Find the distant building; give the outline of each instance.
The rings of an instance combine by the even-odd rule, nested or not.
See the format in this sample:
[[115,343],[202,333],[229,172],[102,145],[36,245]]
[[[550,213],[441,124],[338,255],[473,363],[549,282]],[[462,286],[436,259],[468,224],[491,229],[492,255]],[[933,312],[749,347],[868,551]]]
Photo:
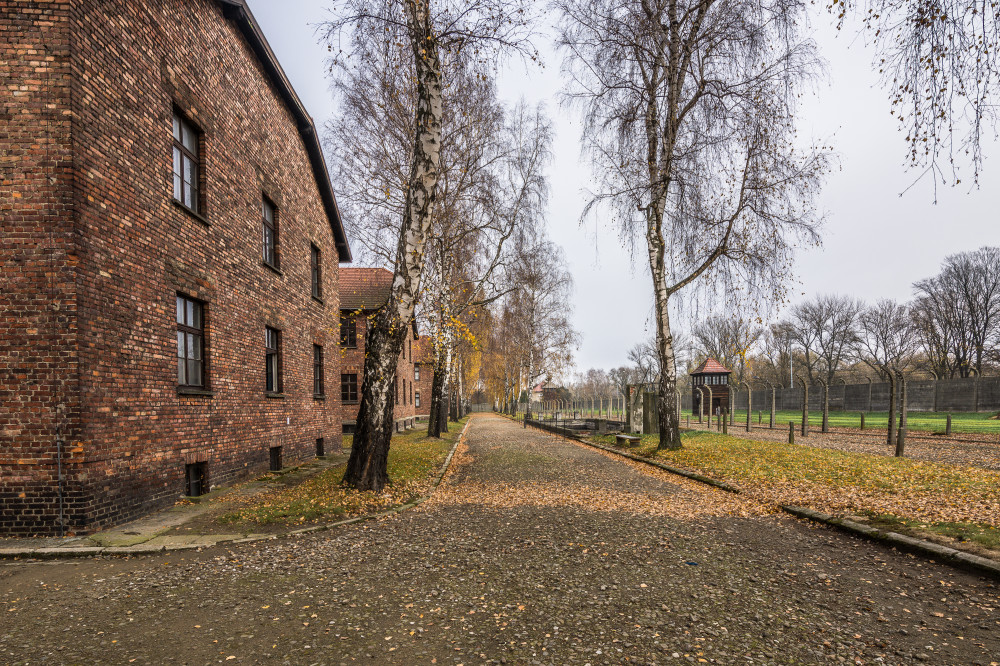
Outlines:
[[[341,414],[344,435],[355,433],[363,381],[367,331],[375,311],[387,303],[390,295],[393,274],[384,268],[340,268],[341,299],[340,304],[340,382]],[[396,382],[393,388],[395,429],[399,431],[414,427],[416,418],[415,403],[418,396],[415,382],[414,347],[418,340],[416,319],[414,320],[397,362]],[[419,399],[424,405],[424,395]],[[421,377],[426,374],[417,370]]]
[[547,402],[560,400],[565,401],[572,399],[570,391],[564,387],[558,386],[548,381],[541,389],[541,399],[543,402]]
[[716,414],[730,408],[729,383],[731,372],[713,358],[708,358],[700,366],[690,373],[692,380],[692,398],[693,412],[697,414],[704,400],[707,400],[708,394],[707,388],[711,391],[711,405],[705,404],[704,413]]
[[434,353],[431,339],[425,335],[414,342],[414,350],[413,380],[415,388],[414,393],[414,414],[417,421],[426,421],[429,417],[429,413],[432,397],[434,366]]

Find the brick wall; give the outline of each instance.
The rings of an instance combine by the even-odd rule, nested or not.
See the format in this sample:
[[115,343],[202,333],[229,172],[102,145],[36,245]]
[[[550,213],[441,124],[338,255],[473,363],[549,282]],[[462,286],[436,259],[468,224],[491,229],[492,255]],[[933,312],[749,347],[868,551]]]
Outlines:
[[[70,19],[74,199],[77,250],[75,268],[78,358],[60,363],[54,374],[79,377],[79,424],[71,430],[68,481],[73,499],[70,530],[86,530],[126,520],[173,502],[185,492],[185,464],[208,462],[208,482],[215,487],[267,471],[270,446],[282,446],[285,464],[313,457],[319,436],[330,446],[339,442],[338,261],[333,234],[296,123],[235,26],[212,0],[82,0],[72,3]],[[206,302],[207,395],[180,395],[177,391],[175,297],[179,292]],[[172,202],[172,115],[175,105],[201,130],[203,209],[200,219]],[[283,397],[266,397],[264,389],[264,327],[282,330]],[[279,272],[264,266],[261,256],[261,198],[265,193],[279,208]],[[323,250],[323,303],[312,298],[310,288],[310,243]],[[326,400],[313,398],[313,343],[325,346]],[[54,530],[52,513],[19,525],[7,514],[0,515],[0,529],[10,532]],[[17,446],[51,456],[51,432],[32,440],[20,433],[10,436]],[[2,474],[5,491],[46,474],[40,465],[28,464],[21,479]],[[52,419],[52,409],[40,403],[37,414],[19,417],[28,425]],[[55,340],[51,349],[65,355],[72,341]],[[30,361],[37,369],[46,366],[36,354]]]
[[[78,339],[76,318],[74,220],[72,211],[73,181],[70,117],[70,2],[0,0],[0,263],[0,509],[0,529],[29,530],[31,525],[58,515],[57,438],[73,439],[78,433],[78,367],[75,352]],[[64,498],[71,506],[79,503],[75,492],[67,492]]]
[[[413,380],[414,356],[417,350],[417,342],[412,334],[407,336],[403,349],[397,361],[397,389],[394,401],[394,420],[406,427],[414,425],[415,410],[413,402],[413,392],[417,390]],[[358,395],[360,399],[363,382],[365,350],[365,343],[368,325],[368,317],[372,315],[372,311],[363,311],[357,314],[346,310],[344,314],[356,317],[357,346],[353,348],[340,348],[341,373],[357,374],[358,380]],[[349,425],[356,422],[359,408],[359,404],[343,404],[341,411],[341,420]]]
[[433,350],[430,337],[423,336],[414,345],[415,363],[420,365],[420,378],[415,380],[415,391],[420,392],[420,406],[415,408],[416,418],[426,420],[429,416],[432,393],[434,364]]

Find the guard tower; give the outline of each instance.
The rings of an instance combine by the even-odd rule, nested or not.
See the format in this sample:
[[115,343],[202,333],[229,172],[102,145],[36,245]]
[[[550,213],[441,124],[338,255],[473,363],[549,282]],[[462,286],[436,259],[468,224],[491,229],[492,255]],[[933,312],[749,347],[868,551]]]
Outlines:
[[698,414],[699,406],[707,397],[704,387],[710,388],[712,404],[706,406],[705,413],[716,414],[731,408],[729,394],[729,383],[731,372],[713,358],[708,358],[696,369],[690,373],[692,380],[692,399],[693,413]]

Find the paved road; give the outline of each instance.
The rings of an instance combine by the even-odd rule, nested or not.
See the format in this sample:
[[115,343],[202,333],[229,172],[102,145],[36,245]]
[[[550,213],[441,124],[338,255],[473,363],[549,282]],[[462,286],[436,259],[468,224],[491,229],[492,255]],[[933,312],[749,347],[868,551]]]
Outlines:
[[1000,592],[993,583],[768,512],[735,497],[657,472],[651,473],[598,452],[486,415],[473,419],[466,448],[434,499],[415,510],[383,520],[310,537],[207,551],[203,554],[122,561],[85,561],[0,566],[0,663],[104,663],[479,664],[774,663],[990,664],[1000,660]]

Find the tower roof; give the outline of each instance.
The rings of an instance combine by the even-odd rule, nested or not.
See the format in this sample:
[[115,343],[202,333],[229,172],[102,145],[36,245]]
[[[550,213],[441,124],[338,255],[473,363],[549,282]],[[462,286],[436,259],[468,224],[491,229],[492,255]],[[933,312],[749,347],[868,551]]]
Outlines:
[[696,369],[690,373],[692,375],[711,374],[731,374],[731,371],[726,368],[713,358],[708,358]]

